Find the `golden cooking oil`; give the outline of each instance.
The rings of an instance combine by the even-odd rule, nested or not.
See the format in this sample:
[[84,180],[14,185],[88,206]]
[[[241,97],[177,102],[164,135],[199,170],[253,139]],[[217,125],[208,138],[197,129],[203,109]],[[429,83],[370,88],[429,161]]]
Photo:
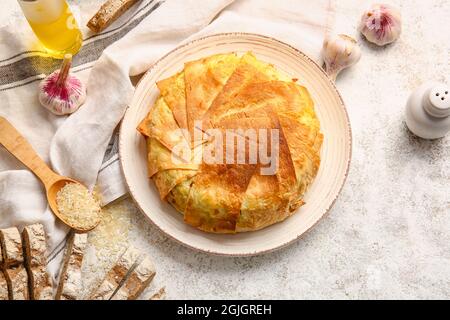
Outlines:
[[69,6],[65,0],[19,0],[19,3],[26,18],[38,39],[48,51],[49,55],[60,58],[69,53],[75,55],[80,49],[82,45],[82,34]]

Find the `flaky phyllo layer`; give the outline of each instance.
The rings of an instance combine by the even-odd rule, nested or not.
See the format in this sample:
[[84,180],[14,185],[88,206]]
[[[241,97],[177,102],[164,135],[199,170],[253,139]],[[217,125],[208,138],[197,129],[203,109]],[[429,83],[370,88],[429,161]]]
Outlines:
[[183,214],[185,222],[204,231],[218,233],[233,233],[257,230],[283,220],[290,216],[303,204],[303,196],[318,171],[320,163],[320,150],[323,139],[310,95],[306,89],[278,72],[274,66],[260,61],[250,52],[240,57],[232,53],[215,55],[185,64],[183,71],[157,83],[161,94],[138,129],[147,139],[149,176],[154,182],[162,199],[167,201]]

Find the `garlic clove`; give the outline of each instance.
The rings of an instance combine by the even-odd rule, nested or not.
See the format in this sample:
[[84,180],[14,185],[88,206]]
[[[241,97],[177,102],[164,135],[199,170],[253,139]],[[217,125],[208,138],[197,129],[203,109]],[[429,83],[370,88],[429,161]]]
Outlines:
[[397,40],[400,36],[402,29],[402,20],[400,10],[390,5],[384,4],[375,4],[367,11],[362,16],[358,29],[365,37],[370,42],[382,46],[389,44]]
[[341,34],[339,35],[330,35],[326,37],[323,44],[322,55],[325,65],[325,69],[328,75],[334,80],[336,80],[337,75],[344,69],[356,64],[360,60],[362,53],[357,41],[348,35]]
[[54,72],[41,81],[39,88],[39,100],[42,106],[49,110],[56,115],[61,115],[70,114],[76,111],[84,102],[86,98],[86,88],[79,78],[70,73],[70,71],[72,56],[69,54],[65,56],[61,69]]

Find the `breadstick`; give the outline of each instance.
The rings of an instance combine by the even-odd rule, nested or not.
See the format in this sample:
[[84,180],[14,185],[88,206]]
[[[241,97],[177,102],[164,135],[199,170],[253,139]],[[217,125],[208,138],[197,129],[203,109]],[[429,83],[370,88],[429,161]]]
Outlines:
[[102,31],[133,5],[140,0],[108,0],[103,4],[99,10],[89,21],[87,25],[92,31],[97,33]]

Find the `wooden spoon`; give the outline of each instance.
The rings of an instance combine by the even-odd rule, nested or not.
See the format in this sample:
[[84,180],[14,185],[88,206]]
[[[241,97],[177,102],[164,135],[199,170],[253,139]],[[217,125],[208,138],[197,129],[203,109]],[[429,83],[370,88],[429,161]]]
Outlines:
[[44,185],[49,205],[54,214],[65,224],[73,229],[78,233],[85,233],[95,228],[101,220],[99,218],[96,223],[87,228],[69,223],[65,217],[61,215],[58,209],[56,198],[58,191],[68,183],[73,183],[82,184],[70,178],[59,175],[50,169],[47,165],[36,153],[31,146],[26,140],[5,118],[0,116],[0,143],[14,156],[32,171],[41,181]]

